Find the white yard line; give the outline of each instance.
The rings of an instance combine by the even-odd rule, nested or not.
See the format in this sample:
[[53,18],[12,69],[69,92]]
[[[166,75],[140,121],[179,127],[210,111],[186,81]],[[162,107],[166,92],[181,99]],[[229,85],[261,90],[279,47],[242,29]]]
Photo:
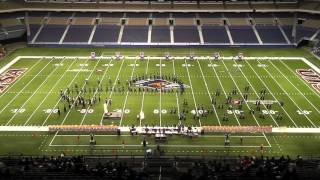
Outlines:
[[[47,81],[51,76],[52,74],[56,72],[56,71],[59,67],[60,66],[56,66],[47,76],[46,74],[46,77],[42,83],[38,86],[36,90],[35,89],[31,96],[29,96],[29,98],[25,101],[24,102],[19,108],[20,109],[22,109],[32,98],[39,90]],[[11,124],[11,121],[20,113],[15,113],[9,120],[6,124],[7,126],[10,122]],[[63,60],[62,60],[61,63],[65,61]],[[53,60],[49,61],[52,62],[52,61]]]
[[[71,111],[71,110],[74,106],[76,102],[76,101],[70,106],[72,107],[68,109],[67,113],[64,118],[61,124],[62,126],[68,117]],[[101,59],[99,59],[97,63],[95,65],[88,77],[85,79],[88,79],[89,80],[94,72],[95,72],[95,70],[98,64],[100,63]],[[77,99],[78,99],[78,98],[82,93],[82,91],[74,98]],[[86,84],[85,82],[81,88],[81,91],[82,89],[83,90]]]
[[12,60],[7,64],[0,69],[0,74],[2,74],[4,72],[14,64],[20,60],[20,57],[19,56],[17,57]]
[[203,71],[199,61],[197,60],[196,60],[200,69],[201,74],[205,85],[206,87],[207,92],[210,99],[210,103],[212,107],[214,110],[219,126],[221,126],[221,123],[215,107],[212,103],[212,97],[207,84],[206,80],[205,80]]
[[[298,58],[308,65],[319,74],[320,74],[320,69],[312,63],[305,58],[304,57],[300,58]],[[316,56],[312,53],[310,54],[313,54],[319,61],[320,59],[320,58]],[[285,60],[284,58],[283,60]]]
[[[95,91],[93,95],[94,98],[98,92],[99,88],[102,83],[102,82],[104,79],[107,72],[110,67],[110,63],[113,61],[111,59],[108,64],[108,66],[106,70],[105,70],[101,80],[100,81],[98,85],[98,87]],[[81,121],[80,125],[82,125],[88,113],[88,111],[91,106],[92,105],[88,105],[88,106],[84,115]]]
[[52,144],[59,131],[56,131],[56,132],[53,137],[49,144],[49,146],[52,146]]
[[[180,116],[180,112],[179,101],[178,94],[179,93],[175,92],[176,100],[178,115],[179,118]],[[172,60],[173,66],[173,70],[174,76],[176,76],[175,63],[174,64],[175,60]],[[181,120],[179,120],[180,122],[181,124]]]
[[[302,111],[301,109],[295,101],[288,95],[287,95],[289,98],[295,105],[300,111]],[[279,81],[277,81],[273,78],[272,78],[276,83],[282,90],[284,92],[287,94],[287,91],[285,90],[284,89],[278,82]],[[308,116],[304,114],[304,115],[313,126],[314,127],[316,127],[316,125],[312,122]],[[271,76],[272,76],[269,71],[264,68],[265,71]],[[261,64],[259,60],[257,60],[259,64]]]
[[[16,98],[21,94],[19,93],[17,94],[15,94],[17,95],[13,97],[0,112],[0,115],[15,99],[16,101]],[[23,90],[26,89],[33,81],[37,76],[34,77],[25,85],[21,91],[25,91]],[[53,61],[51,60],[36,74],[38,75]]]
[[[240,89],[232,76],[229,70],[225,64],[223,60],[222,61],[222,62],[228,73],[234,83],[240,94],[243,99],[244,99],[243,95]],[[252,114],[252,116],[256,122],[256,123],[260,128],[260,125],[255,116],[255,115]],[[262,134],[264,135],[266,140],[269,145],[270,147],[271,145],[268,139],[265,135],[265,133]],[[250,109],[250,107],[246,101],[244,101],[248,109]],[[278,124],[277,125],[278,127]]]
[[[267,89],[275,100],[279,103],[279,100],[273,95],[275,94],[270,92],[272,92],[261,78],[260,76],[254,69],[247,61],[245,61],[253,71],[259,79]],[[286,114],[295,126],[296,127],[297,127],[296,123],[294,121],[287,111],[285,110],[283,106],[280,106],[282,109]]]
[[[80,72],[79,70],[71,81],[67,86],[68,87],[71,85],[78,76]],[[42,126],[44,126],[44,125],[50,117],[52,114],[52,110],[48,115],[44,122],[43,121]],[[61,96],[55,105],[54,105],[53,109],[55,109],[58,105],[62,98]],[[87,63],[87,61],[90,59],[88,59],[84,62]],[[80,69],[81,69],[85,66],[81,66]],[[63,91],[65,92],[68,90]]]
[[[145,91],[144,90],[141,102],[141,107],[140,112],[143,112],[144,106]],[[148,72],[149,66],[149,62],[150,60],[148,56],[146,71],[145,70],[145,75],[146,77]],[[140,119],[140,123],[139,123],[141,127],[142,121],[141,117]]]
[[[111,99],[112,96],[114,91],[115,86],[119,78],[120,72],[122,71],[123,63],[124,65],[124,60],[120,60],[122,61],[119,71],[118,69],[118,73],[115,79],[112,87],[111,92],[109,95],[108,99]],[[104,117],[104,113],[103,112],[100,120],[100,125],[102,125],[103,117]],[[107,109],[109,104],[110,103],[107,103]]]
[[[254,135],[250,136],[252,135],[242,135],[244,136],[238,135],[231,135],[231,138],[241,138],[239,137],[248,138],[264,138],[264,136]],[[85,137],[90,137],[90,134],[84,134],[80,135],[74,134],[63,134],[61,135],[57,135],[57,137],[78,137],[76,136]],[[203,135],[199,136],[201,138],[205,137],[206,138],[223,138],[226,136],[224,135]],[[111,134],[96,134],[95,137],[119,137],[119,135]],[[132,135],[128,134],[123,134],[120,136],[128,137],[132,137]]]
[[[172,144],[174,145],[163,144],[162,147],[178,147],[182,148],[183,147],[187,149],[188,148],[224,148],[228,147],[233,148],[260,148],[261,146],[262,145],[231,145],[227,146],[221,145],[192,145],[188,144],[184,145],[178,145]],[[64,144],[52,144],[52,142],[50,142],[49,146],[52,147],[90,147],[91,145],[76,144],[72,145],[68,144],[62,145]],[[104,144],[93,145],[99,147],[123,147],[123,145],[121,144],[108,144],[102,145]],[[127,144],[124,146],[129,147],[141,147],[143,146],[139,144],[133,145],[129,145]],[[148,147],[155,147],[158,145],[148,145]],[[269,148],[273,147],[269,145],[267,146],[263,146],[265,148]]]
[[[62,79],[68,71],[64,71],[64,72],[60,77],[55,83],[52,88],[51,88],[49,92],[45,93],[47,94],[45,97],[40,103],[37,107],[29,117],[25,123],[24,122],[24,126],[29,122],[36,112],[42,105],[47,99],[50,95],[55,87],[59,84]],[[77,61],[73,61],[68,67],[67,69],[71,69],[69,68],[73,66],[72,65]]]
[[[160,127],[161,127],[162,123],[162,103],[161,105],[162,101],[162,84],[160,87],[160,92],[159,90],[160,94],[159,107],[160,110],[159,111]],[[162,78],[162,63],[160,58],[160,78]]]
[[[26,69],[28,70],[21,75],[23,76],[21,76],[12,84],[8,87],[9,88],[4,91],[6,92],[4,92],[0,95],[0,99],[11,89],[15,86],[14,85],[18,83],[22,78],[22,77],[26,76],[27,72],[28,73],[41,62],[41,59],[40,59],[33,65],[31,66],[33,67]],[[4,67],[1,69],[4,69],[3,71],[7,70],[6,68],[5,70]],[[11,67],[11,65],[8,67],[7,68]],[[15,62],[17,62],[16,60]]]
[[185,66],[187,70],[188,78],[189,78],[190,86],[191,90],[194,103],[196,114],[197,118],[199,118],[199,126],[203,126],[201,125],[201,121],[198,113],[198,109],[194,94],[192,83],[190,76],[190,75],[187,62],[185,59]]
[[[71,81],[67,86],[68,88],[78,76],[80,72],[81,71],[78,71]],[[46,119],[43,121],[42,126],[46,123],[52,114],[52,110],[48,115]],[[53,109],[55,109],[58,105],[62,98],[63,97],[60,97],[56,104],[53,106]],[[90,60],[88,58],[84,63],[86,63]],[[81,69],[85,66],[81,66],[80,69]],[[64,91],[64,92],[65,93],[67,90]],[[74,61],[76,61],[75,59]]]
[[[126,105],[128,97],[129,91],[127,91],[125,99],[121,113],[122,113],[119,125],[120,127],[122,125],[122,121],[124,116],[124,112]],[[136,67],[136,64],[137,58],[134,63],[134,65],[133,69],[131,73],[130,80],[134,79],[133,78],[133,74]]]
[[271,61],[269,61],[272,65],[272,66],[276,68],[278,72],[280,72],[283,77],[285,77],[286,80],[300,93],[315,110],[319,113],[320,113],[320,112],[316,106],[311,102],[310,101],[296,86],[283,74],[279,68],[274,65]]
[[300,76],[295,72],[286,64],[281,60],[280,61],[288,70],[292,72],[295,76],[296,77],[302,81],[304,85],[308,87],[313,93],[319,97],[320,97],[320,95],[315,89],[311,87],[307,84],[306,83],[301,77],[302,76]]
[[[71,111],[71,110],[73,107],[75,103],[75,101],[71,106],[71,108],[69,108],[67,114],[66,114],[64,119],[63,120],[60,125],[63,125]],[[90,79],[90,78],[95,70],[95,69],[101,60],[100,58],[94,67],[89,75],[86,79]],[[52,144],[52,143],[59,131],[57,131],[54,136],[50,142],[49,146],[50,145]],[[76,97],[75,99],[77,99],[80,95],[82,93],[79,93]],[[86,84],[84,83],[82,87],[80,88],[82,89],[84,88]],[[77,77],[77,76],[80,71],[78,71],[75,77]],[[61,99],[62,98],[60,98],[56,105],[58,104]],[[86,61],[87,62],[89,59],[86,60]]]
[[[215,74],[222,89],[226,98],[227,98],[227,92],[225,91],[224,86],[223,86],[221,81],[213,65],[211,61],[213,61],[209,59],[209,60],[211,67]],[[233,114],[239,126],[241,126],[241,125],[237,116],[233,111]],[[221,61],[223,61],[222,59]]]
[[[259,98],[259,96],[254,87],[243,72],[239,66],[236,68],[238,68],[243,76],[252,88],[252,89],[254,92],[257,98]],[[279,127],[279,124],[277,122],[274,118],[272,114],[269,114],[273,121],[276,125],[277,126]],[[263,102],[262,104],[265,109],[267,109],[267,108]],[[240,90],[240,93],[243,99],[243,95]],[[234,63],[238,65],[238,64],[234,59]],[[295,125],[296,127],[296,124]]]

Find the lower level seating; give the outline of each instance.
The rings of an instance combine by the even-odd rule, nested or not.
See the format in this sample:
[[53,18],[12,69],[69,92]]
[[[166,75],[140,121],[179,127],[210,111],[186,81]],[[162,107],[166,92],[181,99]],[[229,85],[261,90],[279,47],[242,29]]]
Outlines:
[[226,30],[224,26],[202,26],[202,30],[203,38],[205,43],[230,43]]
[[297,26],[296,37],[296,41],[298,42],[304,38],[310,38],[316,33],[317,29],[315,28],[301,26]]
[[133,42],[131,43],[138,42],[143,42],[147,43],[148,39],[148,31],[149,27],[147,26],[125,26],[123,31],[122,42]]
[[282,26],[282,28],[290,42],[293,43],[294,39],[292,35],[292,33],[293,27],[291,26]]
[[257,25],[256,28],[258,32],[263,43],[286,43],[286,41],[279,28],[277,27],[279,26],[265,25]]
[[92,41],[93,43],[96,42],[100,43],[105,42],[117,42],[118,40],[119,33],[120,29],[120,26],[116,25],[98,25],[94,34]]
[[64,39],[64,42],[88,42],[93,26],[79,25],[71,25]]
[[28,42],[31,42],[38,31],[40,27],[40,25],[36,24],[30,24],[29,28],[30,26],[30,35],[26,38],[28,38]]
[[36,40],[36,42],[59,42],[66,28],[66,26],[64,25],[45,25],[42,29],[38,36]]
[[45,156],[39,157],[17,156],[2,156],[0,159],[0,175],[1,179],[134,179],[159,179],[160,174],[162,179],[220,179],[229,180],[233,179],[244,180],[257,179],[261,180],[270,179],[317,179],[320,175],[319,166],[320,162],[319,158],[315,157],[305,159],[301,156],[293,157],[288,156],[270,157],[264,155],[240,156],[207,156],[204,158],[201,156],[195,156],[191,158],[186,157],[166,156],[159,156],[163,151],[159,147],[159,150],[154,150],[154,155],[144,158],[131,156],[131,158],[127,157],[115,158],[112,156],[79,156],[66,157],[63,153],[61,156]]
[[168,26],[153,26],[152,29],[152,33],[151,42],[156,42],[154,43],[160,42],[164,42],[169,43],[170,41],[170,27]]
[[174,29],[174,41],[180,43],[199,43],[200,41],[199,33],[197,27],[198,26],[175,26]]
[[232,36],[234,43],[258,43],[257,37],[256,36],[251,26],[229,26],[230,32]]

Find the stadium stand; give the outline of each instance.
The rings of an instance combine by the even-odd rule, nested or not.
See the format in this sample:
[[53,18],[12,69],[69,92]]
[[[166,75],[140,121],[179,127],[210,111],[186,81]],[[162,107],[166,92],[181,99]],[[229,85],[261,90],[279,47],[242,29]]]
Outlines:
[[[25,75],[24,80],[28,83],[35,79],[42,83],[37,90],[24,83],[20,92],[12,91],[5,94],[14,95],[12,101],[22,95],[23,103],[17,101],[21,107],[3,112],[5,116],[14,113],[5,128],[16,128],[22,131],[33,128],[49,128],[49,133],[16,134],[2,133],[3,139],[14,137],[28,137],[21,144],[36,144],[36,150],[28,149],[26,153],[36,154],[39,156],[25,156],[14,150],[0,156],[0,179],[175,179],[192,180],[213,179],[262,179],[318,179],[320,175],[320,159],[314,156],[310,157],[297,155],[300,151],[295,152],[290,145],[281,145],[282,138],[292,138],[298,147],[305,145],[296,137],[287,135],[291,126],[284,125],[291,120],[296,129],[305,129],[291,118],[291,106],[285,112],[289,118],[282,121],[282,111],[277,114],[271,108],[271,103],[278,103],[283,110],[283,99],[278,100],[274,95],[288,96],[291,101],[296,107],[292,112],[302,113],[311,123],[315,129],[319,130],[307,116],[312,111],[304,110],[308,105],[293,101],[292,97],[303,95],[309,104],[313,106],[312,92],[301,92],[297,78],[291,61],[308,60],[298,57],[292,58],[270,57],[262,50],[262,59],[253,51],[247,49],[233,57],[220,59],[232,59],[232,61],[219,60],[217,51],[211,58],[205,53],[195,48],[202,47],[237,47],[222,55],[229,56],[242,47],[295,47],[304,40],[317,42],[311,51],[320,58],[320,14],[320,3],[315,1],[305,3],[294,0],[269,1],[265,3],[259,0],[247,1],[236,0],[214,1],[200,1],[156,0],[146,1],[70,0],[0,0],[0,10],[6,8],[0,15],[0,41],[27,35],[28,46],[51,47],[106,47],[97,50],[93,48],[80,52],[76,48],[77,54],[87,53],[81,57],[71,57],[72,51],[55,57],[56,52],[47,52],[41,49],[30,55],[24,50],[22,54],[28,54],[28,63],[32,64],[31,58],[40,57],[32,68],[24,68],[22,72],[29,70],[32,75]],[[65,74],[74,78],[66,85],[67,91],[61,90],[59,99],[67,99],[69,110],[64,102],[44,110],[40,104],[26,121],[24,126],[11,126],[11,122],[21,110],[25,111],[24,107],[36,93],[45,100],[53,94],[59,95],[53,89],[46,91],[50,77],[58,79],[54,73],[61,65]],[[122,113],[131,112],[127,107],[127,99],[135,94],[149,92],[149,86],[152,91],[147,96],[159,91],[160,97],[159,109],[155,106],[153,113],[159,113],[160,125],[142,125],[143,107],[136,119],[141,121],[138,127],[127,125],[135,120],[135,113],[130,121],[122,124]],[[44,125],[54,123],[47,118],[42,126],[29,121],[37,111],[59,115],[63,106],[65,114],[71,112],[71,107],[80,112],[86,110],[81,125],[63,125],[67,117],[63,120],[61,125]],[[83,123],[86,115],[91,111],[97,95],[108,96],[105,101],[103,117],[115,114],[121,114],[120,126],[116,126],[110,121],[110,126],[102,125],[108,119],[98,119],[99,125],[88,125],[92,122]],[[112,52],[116,56],[109,57],[109,47],[137,47],[168,46],[165,50],[175,46],[190,47],[188,54],[182,51],[170,52],[159,50],[155,53],[141,48],[139,64],[136,64],[137,58],[122,52]],[[220,89],[211,77],[217,78],[223,92],[222,98],[227,95],[222,84],[227,79],[235,84],[232,94],[238,98],[227,97],[227,105],[222,105],[224,123],[220,123],[213,90],[220,96]],[[215,112],[219,125],[202,125],[200,119],[209,113],[202,104],[202,91],[200,86],[193,92],[197,80],[204,82],[209,99],[210,114]],[[168,111],[162,108],[162,102],[167,102],[166,96],[170,96],[170,89],[176,96],[178,114],[174,108],[170,113],[179,119],[179,125],[170,127],[161,119]],[[117,96],[124,96],[120,92],[120,86],[128,69],[132,71],[130,79],[122,90],[127,92],[123,109],[107,110],[113,92],[119,92]],[[183,113],[179,112],[178,92],[183,93],[185,87],[190,89],[195,109],[190,109],[186,98],[182,108]],[[185,126],[182,121],[185,111],[190,111],[201,127]],[[246,125],[242,108],[243,101],[247,104],[249,112],[253,116],[257,126]],[[94,97],[85,100],[81,97],[91,77],[97,82],[97,88],[90,86],[89,91]],[[175,141],[175,135],[182,135],[194,140],[172,144],[156,141],[162,138]],[[161,64],[150,64],[151,71],[145,70],[141,63],[145,54],[148,60],[155,59]],[[282,91],[275,93],[270,91],[264,80],[272,77],[277,89]],[[216,138],[218,143],[206,146],[200,143],[210,142],[197,137],[206,133],[211,139]],[[257,76],[263,85],[259,94],[260,87],[252,86],[249,80]],[[112,63],[113,59],[119,60],[128,58],[136,60],[132,65],[123,60],[121,66]],[[277,127],[265,126],[265,115],[269,115]],[[79,64],[79,58],[94,62],[96,70],[91,68],[91,64]],[[229,132],[236,133],[235,138],[241,140],[230,145]],[[118,141],[100,144],[107,136],[122,141],[122,145]],[[109,77],[109,84],[103,83],[106,93],[103,95],[101,85],[105,75]],[[300,138],[308,138],[316,142],[319,136],[301,134]],[[234,115],[238,125],[228,123],[228,114]],[[77,75],[86,82],[82,88],[78,89]],[[256,112],[263,123],[255,119],[252,103],[256,103]],[[243,134],[246,139],[255,138],[263,138],[267,141],[252,140],[242,143]],[[67,67],[64,62],[72,58],[76,59],[76,63]],[[185,75],[181,74],[180,67],[188,76],[186,84],[176,77],[186,79]],[[97,144],[93,137],[96,131],[102,140]],[[121,129],[129,129],[132,136],[141,135],[134,139]],[[295,55],[301,55],[297,50],[284,50]],[[0,43],[0,58],[6,54]],[[69,98],[69,86],[73,95],[77,90],[75,98]],[[260,112],[260,102],[268,107]],[[146,75],[148,81],[141,86],[137,81],[144,81]],[[245,72],[244,66],[251,69],[246,77]],[[132,94],[131,87],[132,82],[137,85]],[[173,74],[167,67],[172,62],[173,68]],[[254,95],[254,100],[247,99],[247,94]],[[264,100],[266,92],[268,97],[273,96],[272,100]],[[297,157],[281,156],[284,152]],[[78,109],[78,101],[83,103],[82,109]],[[154,71],[151,66],[159,68],[160,73]],[[199,69],[193,69],[194,63],[198,63]],[[310,119],[318,118],[314,111]],[[157,57],[148,58],[149,54],[157,54]],[[258,59],[257,63],[250,64],[252,59]],[[151,134],[155,136],[155,143],[150,139]],[[172,89],[163,88],[164,82]],[[41,61],[51,59],[46,65]],[[291,69],[293,73],[285,80]],[[91,139],[84,137],[89,132]],[[286,80],[293,85],[287,87]],[[269,75],[259,73],[260,69]],[[260,132],[263,136],[251,134]],[[14,57],[16,62],[22,57]],[[208,63],[199,59],[209,59]],[[116,78],[112,84],[110,77]],[[113,98],[114,102],[118,103],[118,98]],[[32,95],[28,100],[25,94]],[[243,84],[247,86],[242,93]],[[140,63],[141,69],[135,69]],[[13,68],[13,72],[22,70]],[[147,77],[149,71],[154,74]],[[251,86],[254,93],[248,91]],[[196,97],[200,102],[197,107]],[[293,92],[292,87],[300,93]],[[10,101],[1,112],[9,106]],[[180,91],[171,88],[179,87]],[[243,54],[250,58],[242,58]],[[199,79],[198,71],[203,79]],[[84,139],[80,143],[80,135]],[[41,85],[47,86],[40,90]],[[211,59],[216,59],[213,65]],[[20,61],[17,67],[24,63]],[[113,71],[119,75],[113,76]],[[285,132],[282,137],[279,132]],[[70,137],[70,143],[65,138]],[[224,147],[222,140],[225,136]],[[274,137],[271,133],[278,133]],[[186,62],[175,61],[180,59]],[[282,62],[283,59],[291,60]],[[13,54],[18,56],[20,52]],[[273,155],[279,157],[267,157]],[[34,141],[28,142],[29,138]],[[7,1],[8,5],[2,3]],[[228,70],[230,64],[232,69]]]
[[[112,156],[67,156],[63,153],[59,156],[44,156],[40,157],[18,156],[4,156],[0,158],[0,173],[1,177],[8,179],[18,178],[22,177],[26,179],[57,179],[62,177],[65,179],[94,179],[98,178],[109,179],[166,179],[168,178],[181,179],[218,179],[299,179],[303,176],[303,179],[317,179],[320,175],[318,169],[320,161],[316,158],[310,159],[299,156],[292,158],[289,156],[271,157],[265,156],[249,156],[227,157],[170,157],[161,157],[157,156],[157,151],[161,152],[161,148],[152,152],[156,155],[148,156],[147,158],[131,157],[116,158]],[[160,166],[161,170],[159,175]]]
[[84,25],[71,25],[67,32],[67,33],[64,39],[63,38],[63,42],[68,43],[87,43],[93,27],[92,26]]
[[301,26],[297,26],[296,29],[296,42],[298,42],[302,40],[303,39],[309,39],[316,33],[317,29],[308,27]]
[[58,43],[60,41],[61,37],[63,34],[66,28],[66,26],[64,25],[45,25],[42,29],[37,38],[35,41],[39,43],[42,42],[56,42]]
[[154,43],[170,43],[170,27],[168,26],[153,26],[152,29],[152,36],[151,41]]
[[177,43],[198,43],[200,42],[198,29],[197,28],[196,26],[174,26],[174,41]]
[[229,26],[230,32],[232,36],[232,38],[235,43],[258,43],[257,37],[256,36],[251,26]]
[[147,20],[149,19],[145,18],[127,18],[127,25],[132,26],[142,26],[147,25]]
[[122,38],[121,42],[135,43],[134,42],[140,43],[142,42],[147,43],[148,39],[148,31],[149,27],[147,26],[131,26],[127,25],[129,26],[124,26]]
[[23,24],[24,18],[24,14],[22,13],[15,13],[9,14],[11,13],[6,13],[0,16],[0,40],[15,38],[22,36],[26,31],[25,27]]
[[263,43],[286,43],[286,41],[283,35],[278,27],[279,26],[267,25],[256,25],[255,27],[257,30]]
[[[201,39],[203,37],[203,45],[232,45],[231,41],[236,45],[294,45],[304,38],[310,40],[317,31],[319,21],[318,16],[312,16],[312,18],[304,14],[305,19],[301,25],[295,25],[295,15],[291,13],[188,13],[90,13],[63,13],[65,16],[53,12],[48,15],[42,13],[42,16],[47,16],[47,19],[42,17],[29,17],[30,31],[36,31],[41,22],[45,24],[39,33],[41,41],[35,41],[36,44],[43,43],[45,44],[54,42],[57,43],[57,36],[62,36],[60,32],[70,24],[65,39],[62,44],[73,42],[79,42],[80,45],[88,41],[92,32],[92,44],[106,45],[119,43],[130,44],[134,42],[145,44],[151,43],[154,45],[171,42],[170,25],[173,32],[173,43],[191,43],[202,44]],[[73,38],[69,39],[71,35],[78,27],[82,33],[87,33],[80,41]],[[46,42],[42,37],[47,31],[55,36]],[[32,37],[38,32],[30,32]],[[229,30],[231,35],[231,40],[228,35]],[[57,29],[57,33],[51,32]],[[148,31],[150,31],[150,37],[148,37]],[[224,27],[225,23],[229,27]],[[57,26],[48,26],[50,25],[59,25]]]
[[152,15],[152,18],[169,18],[170,17],[170,13],[164,12],[154,12],[150,15]]
[[165,26],[169,24],[169,22],[168,18],[153,18],[153,25],[158,26]]
[[204,40],[204,42],[209,43],[224,43],[229,44],[230,42],[228,38],[227,32],[224,26],[204,26],[203,24],[202,28],[202,32]]
[[[25,12],[13,13],[9,13],[0,16],[2,24],[0,34],[2,39],[8,37],[6,28],[12,32],[18,33],[12,30],[20,30],[24,33],[30,29],[28,33],[28,41],[30,45],[52,44],[62,46],[65,44],[70,45],[71,42],[80,41],[74,45],[80,45],[86,42],[93,45],[97,44],[102,45],[130,45],[136,38],[138,43],[145,45],[159,45],[162,43],[170,43],[172,45],[184,43],[191,43],[194,45],[218,45],[230,46],[237,45],[273,45],[296,46],[302,39],[317,40],[317,34],[319,27],[319,15],[305,12],[292,12],[278,11],[272,12],[270,10],[261,12],[261,10],[274,9],[298,8],[306,10],[315,9],[320,7],[319,3],[312,2],[308,3],[285,2],[279,3],[266,3],[256,2],[248,3],[244,2],[234,3],[227,2],[223,3],[217,2],[213,4],[202,1],[198,3],[198,7],[204,11],[208,9],[228,9],[228,12],[192,12],[187,10],[197,4],[196,0],[189,3],[190,5],[176,1],[172,1],[172,3],[160,3],[140,1],[124,2],[123,3],[99,1],[99,8],[111,8],[115,10],[126,8],[133,9],[143,7],[160,8],[158,12],[154,11],[144,12],[133,11],[127,12],[101,12],[97,9],[93,12],[80,12],[64,11],[62,7],[81,7],[91,8],[98,1],[63,1],[39,0],[41,1],[27,1],[26,6],[31,5],[39,7],[51,3],[53,7],[62,8],[60,12],[54,11],[29,11],[26,19],[27,29],[24,25]],[[89,33],[79,40],[73,39],[71,34],[78,28],[82,32]],[[185,11],[177,12],[166,12],[166,8],[185,9]],[[248,34],[246,39],[236,35],[238,32],[244,34]],[[236,13],[231,10],[241,9],[245,11]],[[133,39],[128,36],[132,33],[136,33]],[[46,40],[45,34],[53,34]],[[254,9],[258,12],[247,11],[245,9]],[[5,20],[15,17],[13,21]],[[16,7],[20,5],[24,3],[17,3]],[[231,37],[227,37],[230,30]],[[187,39],[181,37],[187,35]],[[65,32],[61,33],[64,28]],[[160,11],[162,7],[164,11]],[[302,21],[299,25],[298,21]],[[224,27],[225,23],[228,27]],[[103,36],[104,32],[107,36]]]
[[[193,43],[202,44],[200,35],[202,36],[204,45],[231,45],[232,39],[235,45],[293,45],[306,38],[310,40],[317,31],[319,26],[319,16],[313,16],[303,15],[303,23],[299,25],[295,25],[295,15],[291,13],[187,13],[88,13],[76,13],[66,12],[61,14],[54,12],[48,14],[44,13],[39,13],[34,15],[30,14],[28,18],[30,29],[29,44],[38,32],[40,26],[44,25],[40,30],[39,35],[36,39],[35,44],[46,44],[50,43],[59,44],[58,38],[63,38],[63,29],[67,31],[64,39],[61,44],[69,44],[72,42],[77,42],[81,44],[88,42],[92,32],[91,44],[97,44],[104,45],[120,43],[128,44],[135,42],[145,44],[151,43],[154,45],[171,42],[170,31],[170,25],[173,32],[173,37],[174,43]],[[77,35],[70,35],[80,31],[87,34],[77,41]],[[52,34],[52,37],[45,39],[47,33]],[[230,31],[231,39],[228,36],[228,30]],[[225,22],[229,27],[224,27]],[[150,37],[148,37],[148,31],[150,31]],[[172,24],[168,23],[171,19]],[[135,36],[130,35],[135,33]]]
[[118,41],[118,38],[120,30],[120,26],[116,25],[110,25],[100,24],[102,25],[98,25],[94,34],[92,41],[92,43],[114,43]]

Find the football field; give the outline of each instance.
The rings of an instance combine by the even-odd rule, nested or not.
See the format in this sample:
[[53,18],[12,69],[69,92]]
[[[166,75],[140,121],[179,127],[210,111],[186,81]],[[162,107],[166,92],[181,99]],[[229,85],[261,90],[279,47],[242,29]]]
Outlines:
[[[320,88],[307,81],[304,75],[309,73],[319,74],[319,69],[302,56],[271,56],[265,57],[263,53],[259,56],[249,57],[244,54],[245,59],[241,61],[231,55],[216,60],[208,54],[196,57],[192,60],[185,54],[173,55],[169,61],[163,57],[146,54],[142,61],[138,56],[139,52],[134,55],[125,55],[120,60],[115,58],[111,53],[103,53],[94,59],[84,55],[52,56],[33,56],[31,52],[28,56],[24,55],[15,58],[16,62],[9,67],[2,66],[2,77],[11,70],[14,75],[2,82],[2,91],[0,95],[0,126],[7,126],[85,125],[144,126],[175,126],[181,124],[188,127],[217,126],[262,126],[304,128],[320,128]],[[299,143],[308,143],[311,155],[314,151],[311,143],[320,141],[319,135],[307,134],[280,134],[248,133],[231,135],[231,149],[226,150],[223,144],[225,138],[223,133],[211,133],[191,139],[173,136],[163,145],[169,153],[179,154],[220,153],[257,153],[262,143],[266,149],[266,153],[282,155],[286,149],[287,153],[298,154],[301,146],[295,147]],[[142,137],[124,134],[120,137],[115,135],[101,133],[96,135],[97,144],[93,149],[88,145],[89,133],[72,134],[68,133],[54,133],[1,132],[0,136],[12,139],[12,143],[7,143],[1,153],[5,153],[22,145],[38,149],[39,153],[58,153],[62,151],[69,151],[73,153],[133,153],[142,154],[141,143]],[[110,112],[123,114],[120,118],[105,118],[105,108]],[[150,147],[157,146],[152,137],[147,137]],[[240,136],[245,138],[243,145],[239,140]]]

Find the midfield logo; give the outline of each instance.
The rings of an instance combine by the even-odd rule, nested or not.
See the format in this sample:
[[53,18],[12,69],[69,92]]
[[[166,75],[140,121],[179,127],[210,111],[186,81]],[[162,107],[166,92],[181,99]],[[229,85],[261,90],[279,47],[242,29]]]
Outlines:
[[320,75],[315,72],[314,70],[310,69],[297,69],[296,72],[307,82],[315,89],[320,93]]
[[135,86],[139,87],[143,87],[155,89],[166,89],[164,90],[172,89],[185,88],[189,88],[190,86],[184,84],[180,84],[175,82],[167,81],[169,80],[157,79],[149,79],[145,80],[139,80],[132,84]]

